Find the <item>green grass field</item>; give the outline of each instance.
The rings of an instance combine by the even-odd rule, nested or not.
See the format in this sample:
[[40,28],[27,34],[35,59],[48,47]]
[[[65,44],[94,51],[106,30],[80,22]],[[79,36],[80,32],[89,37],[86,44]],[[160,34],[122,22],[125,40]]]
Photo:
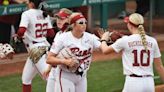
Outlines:
[[[90,69],[88,73],[88,92],[121,92],[122,89],[124,84],[124,77],[122,73],[122,64],[121,59],[117,59],[109,61],[93,62],[91,65]],[[0,92],[21,92],[21,74],[15,74],[10,76],[0,77]],[[33,81],[33,92],[45,92],[45,89],[46,83],[43,81],[41,79],[38,75]],[[161,84],[161,80],[158,78],[159,79],[155,79],[155,81],[156,85]],[[162,59],[164,62],[164,51],[162,54]],[[155,75],[157,75],[156,72]]]

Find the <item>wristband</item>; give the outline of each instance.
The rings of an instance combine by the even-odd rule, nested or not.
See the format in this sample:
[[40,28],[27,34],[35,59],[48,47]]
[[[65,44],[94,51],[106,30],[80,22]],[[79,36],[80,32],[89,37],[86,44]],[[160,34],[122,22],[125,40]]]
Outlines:
[[107,41],[105,40],[100,40],[100,42],[101,42],[105,41],[107,44]]

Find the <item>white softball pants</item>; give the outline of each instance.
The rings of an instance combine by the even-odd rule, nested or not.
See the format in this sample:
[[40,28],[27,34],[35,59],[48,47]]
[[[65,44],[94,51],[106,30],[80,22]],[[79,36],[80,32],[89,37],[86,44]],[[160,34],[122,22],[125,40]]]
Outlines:
[[48,79],[47,84],[46,92],[87,92],[87,80],[86,75],[85,75],[81,77],[80,75],[76,75],[75,73],[66,72],[61,70],[61,69],[58,68],[55,72],[54,79],[51,75],[51,72]]
[[39,74],[42,78],[42,79],[46,80],[46,79],[42,77],[42,75],[45,70],[48,66],[48,64],[46,64],[46,55],[47,54],[43,55],[39,61],[35,64],[31,61],[32,60],[28,58],[26,62],[23,70],[22,79],[23,84],[30,85],[32,83],[32,79],[37,75],[35,74]]
[[126,76],[126,78],[123,91],[121,92],[155,92],[154,81],[153,77],[134,77]]

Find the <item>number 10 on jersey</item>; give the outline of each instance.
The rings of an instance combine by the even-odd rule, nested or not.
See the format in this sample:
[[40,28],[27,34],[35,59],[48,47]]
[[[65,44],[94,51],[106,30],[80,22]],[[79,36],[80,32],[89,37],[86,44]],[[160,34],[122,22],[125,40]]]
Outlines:
[[[133,66],[149,66],[150,64],[150,52],[149,49],[146,53],[146,50],[141,50],[139,55],[138,52],[140,51],[136,50],[133,50],[132,52],[134,55],[134,61]],[[138,56],[139,58],[141,60],[138,60]],[[147,59],[144,59],[145,58]],[[144,61],[145,60],[147,61]]]

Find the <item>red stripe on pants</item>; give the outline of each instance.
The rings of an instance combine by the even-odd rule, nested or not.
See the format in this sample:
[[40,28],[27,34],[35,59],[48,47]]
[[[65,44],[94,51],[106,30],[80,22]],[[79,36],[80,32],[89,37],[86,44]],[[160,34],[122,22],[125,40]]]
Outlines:
[[63,92],[61,80],[61,76],[62,70],[60,70],[59,80],[60,82],[61,92]]

